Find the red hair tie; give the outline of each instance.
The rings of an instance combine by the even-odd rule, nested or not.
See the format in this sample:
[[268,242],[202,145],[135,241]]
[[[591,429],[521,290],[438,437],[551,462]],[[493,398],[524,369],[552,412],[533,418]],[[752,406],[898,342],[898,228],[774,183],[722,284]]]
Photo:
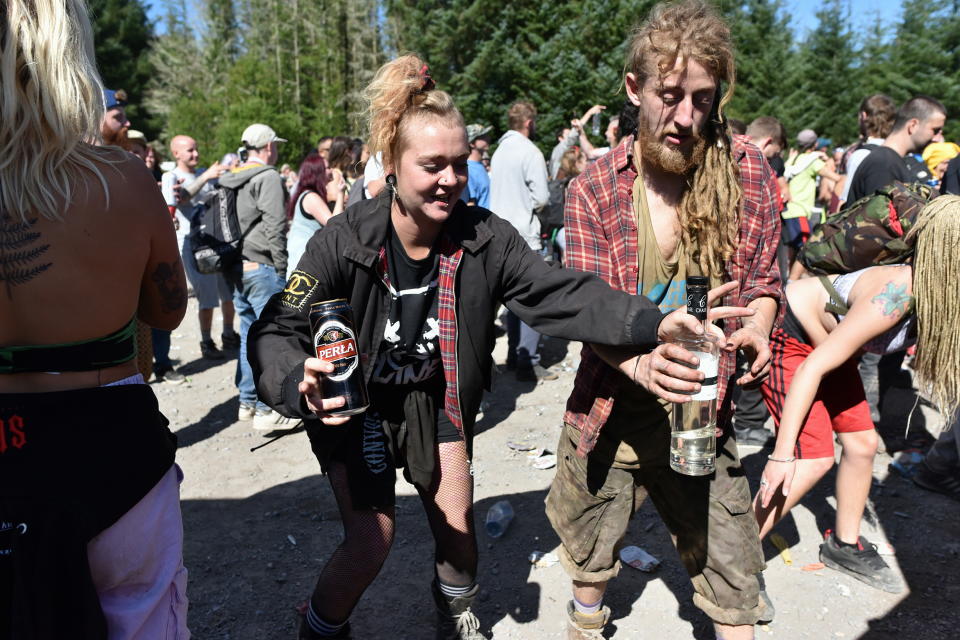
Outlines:
[[420,70],[420,74],[422,82],[421,87],[417,93],[421,93],[434,90],[436,85],[429,73],[429,69],[427,64],[424,64]]

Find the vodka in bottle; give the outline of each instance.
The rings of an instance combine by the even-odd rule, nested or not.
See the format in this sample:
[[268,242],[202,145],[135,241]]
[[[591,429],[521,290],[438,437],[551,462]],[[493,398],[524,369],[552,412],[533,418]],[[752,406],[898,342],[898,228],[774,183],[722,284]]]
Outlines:
[[704,374],[700,391],[692,396],[691,401],[673,406],[670,453],[670,467],[680,473],[693,476],[709,475],[715,471],[717,406],[719,350],[719,339],[708,331],[707,314],[707,300],[709,278],[690,275],[687,279],[686,291],[687,299],[687,312],[699,319],[704,325],[703,335],[687,334],[674,342],[694,354],[699,360],[698,370]]

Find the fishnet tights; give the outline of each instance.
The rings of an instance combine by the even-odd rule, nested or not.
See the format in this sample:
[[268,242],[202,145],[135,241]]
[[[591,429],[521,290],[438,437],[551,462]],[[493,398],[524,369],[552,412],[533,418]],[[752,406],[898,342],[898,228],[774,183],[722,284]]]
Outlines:
[[[379,511],[355,509],[352,504],[345,465],[334,460],[329,467],[329,479],[338,504],[344,528],[344,539],[322,570],[312,597],[313,610],[326,621],[335,624],[346,621],[365,590],[378,574],[389,553],[395,534],[395,508]],[[443,582],[456,586],[467,586],[475,580],[477,566],[477,546],[473,524],[473,479],[469,472],[465,442],[439,443],[435,449],[435,471],[429,491],[419,493],[435,540],[436,573]]]
[[435,558],[437,575],[442,582],[454,586],[468,586],[476,580],[478,555],[473,516],[473,483],[466,451],[466,443],[462,441],[440,443],[435,450],[435,471],[429,492],[419,492],[435,541]]

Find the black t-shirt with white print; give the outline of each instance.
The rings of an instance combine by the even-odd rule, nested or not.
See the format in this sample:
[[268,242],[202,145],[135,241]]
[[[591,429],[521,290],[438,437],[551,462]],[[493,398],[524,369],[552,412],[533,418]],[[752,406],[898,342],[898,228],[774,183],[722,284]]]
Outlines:
[[375,360],[371,376],[371,400],[382,417],[398,421],[402,420],[405,392],[415,389],[429,392],[434,398],[436,412],[436,436],[438,442],[452,442],[460,439],[460,434],[443,411],[445,385],[439,341],[438,296],[439,256],[434,250],[423,260],[414,260],[407,255],[392,225],[386,246],[389,278],[392,286],[390,309],[380,349]]
[[381,346],[372,371],[371,383],[386,385],[420,385],[442,374],[439,343],[439,330],[437,304],[437,287],[439,268],[439,256],[434,252],[422,260],[410,259],[392,227],[386,246],[389,277],[392,285],[390,309]]

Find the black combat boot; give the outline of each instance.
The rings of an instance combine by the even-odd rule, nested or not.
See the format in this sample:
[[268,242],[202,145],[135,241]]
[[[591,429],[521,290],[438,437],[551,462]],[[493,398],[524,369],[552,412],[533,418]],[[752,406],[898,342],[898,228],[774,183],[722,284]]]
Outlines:
[[432,591],[437,610],[437,625],[436,640],[487,640],[486,636],[480,633],[478,620],[471,608],[479,591],[479,586],[475,585],[473,589],[465,595],[452,598],[445,596],[440,590],[438,583],[435,579],[432,583]]

